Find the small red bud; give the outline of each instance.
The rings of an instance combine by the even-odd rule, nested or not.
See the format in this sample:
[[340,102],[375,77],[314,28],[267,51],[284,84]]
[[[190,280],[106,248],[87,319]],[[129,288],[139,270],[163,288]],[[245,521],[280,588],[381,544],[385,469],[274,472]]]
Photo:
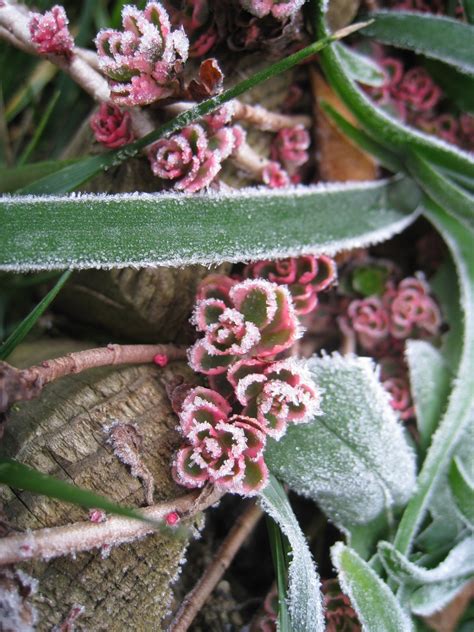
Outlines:
[[169,360],[168,356],[165,354],[156,354],[153,359],[154,363],[161,367],[165,367],[168,364]]

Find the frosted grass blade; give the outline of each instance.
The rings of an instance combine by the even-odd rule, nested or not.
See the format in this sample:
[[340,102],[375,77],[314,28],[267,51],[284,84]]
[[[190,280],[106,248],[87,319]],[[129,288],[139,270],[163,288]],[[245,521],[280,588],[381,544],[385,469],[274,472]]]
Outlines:
[[195,263],[211,264],[226,261],[238,261],[295,255],[305,252],[325,252],[329,254],[382,241],[401,231],[416,218],[420,191],[412,181],[397,178],[373,182],[304,186],[272,191],[264,188],[241,189],[238,194],[156,194],[86,195],[63,197],[0,197],[0,223],[2,230],[0,257],[0,269],[18,271],[73,268],[112,267],[167,265],[177,266]]
[[474,27],[455,19],[424,13],[397,11],[379,11],[369,14],[375,20],[364,29],[362,34],[372,37],[384,43],[400,48],[406,49],[449,64],[465,74],[474,75],[474,67],[473,45],[474,37]]
[[292,632],[325,632],[325,627],[320,589],[320,580],[305,539],[283,489],[274,476],[270,474],[270,480],[267,486],[260,494],[260,503],[263,508],[279,526],[288,539],[292,550],[292,558],[289,566],[288,605]]

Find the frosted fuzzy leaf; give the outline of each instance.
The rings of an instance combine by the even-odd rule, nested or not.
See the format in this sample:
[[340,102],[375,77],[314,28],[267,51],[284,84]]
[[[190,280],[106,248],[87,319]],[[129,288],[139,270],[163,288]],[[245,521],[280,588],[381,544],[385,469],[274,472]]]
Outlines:
[[229,308],[231,305],[229,295],[231,288],[238,282],[234,279],[233,279],[227,275],[215,274],[210,274],[204,278],[199,285],[197,290],[196,297],[197,300],[212,298],[222,300]]
[[46,11],[44,14],[34,13],[30,14],[29,28],[32,43],[41,54],[55,54],[69,56],[72,52],[74,41],[68,27],[69,22],[64,7],[55,4],[50,11]]
[[440,564],[434,568],[426,569],[412,562],[396,550],[390,542],[379,542],[378,547],[379,557],[388,573],[400,584],[423,585],[459,579],[468,579],[474,575],[474,537],[468,537],[454,547]]
[[239,0],[242,7],[258,18],[262,18],[270,14],[277,19],[283,20],[295,14],[303,5],[306,0]]
[[339,541],[331,550],[331,558],[334,566],[338,572],[338,579],[342,589],[349,598],[355,610],[365,632],[412,632],[414,628],[409,615],[405,612],[388,586],[356,552]]
[[296,491],[312,498],[319,504],[331,520],[344,527],[367,523],[392,506],[403,506],[411,496],[415,485],[415,457],[405,438],[403,429],[389,403],[389,398],[378,378],[378,372],[370,359],[336,355],[310,359],[308,366],[313,380],[321,390],[321,409],[324,414],[311,424],[289,427],[286,435],[278,444],[270,440],[265,453],[270,468]]
[[451,376],[442,354],[428,342],[419,340],[407,340],[405,355],[409,370],[411,389],[414,403],[421,446],[426,449],[436,428],[448,399]]
[[440,611],[452,601],[472,580],[456,579],[443,582],[422,586],[413,591],[409,598],[409,604],[412,612],[419,616],[429,616]]
[[320,588],[320,580],[305,538],[302,532],[283,489],[274,476],[270,475],[269,483],[264,491],[260,493],[260,504],[279,526],[288,539],[292,550],[292,556],[289,567],[288,598],[288,605],[292,628],[293,632],[326,632],[322,606],[322,600]]

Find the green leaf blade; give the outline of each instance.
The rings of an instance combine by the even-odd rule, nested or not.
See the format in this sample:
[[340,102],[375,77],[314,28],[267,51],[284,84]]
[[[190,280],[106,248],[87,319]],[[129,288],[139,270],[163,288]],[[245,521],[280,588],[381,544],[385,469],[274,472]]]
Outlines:
[[171,194],[88,195],[64,197],[5,197],[0,199],[0,223],[3,228],[3,247],[0,253],[0,269],[18,271],[70,268],[114,267],[160,265],[178,266],[195,263],[210,264],[225,261],[240,261],[297,255],[303,252],[324,252],[328,254],[381,241],[404,229],[417,217],[419,191],[413,183],[402,178],[361,184],[316,185],[285,190],[243,189],[237,194],[211,194],[207,195]]
[[2,458],[0,462],[0,482],[11,487],[28,491],[66,502],[79,505],[89,509],[96,508],[118,515],[151,523],[155,526],[159,524],[143,516],[137,511],[117,504],[102,496],[37,471],[14,460]]
[[448,63],[469,76],[474,74],[474,58],[472,51],[474,36],[474,28],[457,20],[442,16],[403,11],[376,11],[369,16],[375,21],[363,29],[362,33],[390,45],[409,50],[443,62]]

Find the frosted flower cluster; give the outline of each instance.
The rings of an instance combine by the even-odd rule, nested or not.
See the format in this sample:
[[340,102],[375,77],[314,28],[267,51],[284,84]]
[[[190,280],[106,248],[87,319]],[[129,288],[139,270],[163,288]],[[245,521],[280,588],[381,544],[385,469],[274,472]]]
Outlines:
[[179,75],[188,57],[189,41],[183,29],[172,30],[168,14],[160,3],[151,0],[142,11],[131,5],[126,5],[122,11],[122,19],[123,31],[105,29],[99,32],[96,39],[100,68],[109,80],[112,99],[118,104],[131,106],[146,105],[176,95],[180,89]]
[[292,358],[279,360],[275,356],[291,347],[300,334],[301,330],[288,287],[262,279],[235,280],[227,276],[214,274],[207,277],[200,285],[192,321],[203,336],[189,350],[190,365],[197,372],[206,375],[212,388],[194,387],[174,405],[180,420],[180,428],[186,442],[176,455],[173,467],[175,479],[184,486],[199,487],[209,482],[227,491],[247,495],[255,494],[267,484],[268,473],[263,454],[268,435],[278,440],[283,436],[289,423],[305,423],[320,413],[318,391],[303,363]]
[[40,54],[52,54],[68,56],[72,53],[74,42],[73,38],[69,31],[68,24],[69,22],[64,8],[59,5],[54,5],[51,10],[47,11],[43,14],[37,13],[30,13],[29,29],[32,42]]

